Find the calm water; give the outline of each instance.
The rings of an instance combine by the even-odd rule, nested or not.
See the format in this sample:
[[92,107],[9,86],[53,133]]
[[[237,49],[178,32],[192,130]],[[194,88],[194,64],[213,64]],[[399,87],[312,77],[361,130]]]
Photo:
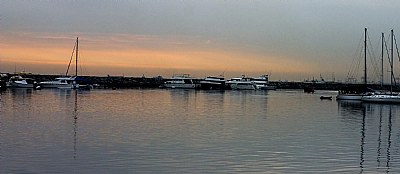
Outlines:
[[309,94],[294,90],[272,91],[226,91],[156,90],[99,90],[85,91],[57,90],[41,90],[37,91],[21,89],[2,91],[0,105],[0,173],[324,173],[400,173],[400,105],[365,104],[358,102],[341,102],[334,100],[319,100],[320,95],[335,95],[335,92],[326,91]]

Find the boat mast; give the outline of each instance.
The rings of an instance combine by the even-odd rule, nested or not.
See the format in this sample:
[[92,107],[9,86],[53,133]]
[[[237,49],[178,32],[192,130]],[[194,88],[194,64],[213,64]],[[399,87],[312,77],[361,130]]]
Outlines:
[[365,28],[364,39],[364,84],[366,88],[367,86],[367,28]]
[[381,55],[381,88],[383,87],[384,81],[384,34],[382,31],[382,45],[381,52],[382,50]]
[[392,28],[391,33],[391,61],[390,65],[391,69],[391,78],[390,91],[391,95],[392,93],[392,87],[394,74],[393,73],[393,59],[394,61],[393,56],[393,51],[394,37],[394,33]]
[[75,65],[76,65],[75,71],[75,75],[78,76],[78,38],[77,36],[76,45],[76,61]]

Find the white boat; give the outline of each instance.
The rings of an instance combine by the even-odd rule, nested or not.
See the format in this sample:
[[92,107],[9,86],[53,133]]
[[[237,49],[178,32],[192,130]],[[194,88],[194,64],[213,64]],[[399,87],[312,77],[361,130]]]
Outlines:
[[361,100],[363,96],[364,96],[368,95],[364,93],[355,94],[351,94],[347,93],[345,94],[338,94],[336,97],[337,100]]
[[75,88],[73,87],[77,85],[75,81],[75,77],[60,77],[58,78],[57,78],[53,81],[48,81],[40,82],[39,85],[43,88],[55,88],[70,89]]
[[224,76],[223,78],[222,76],[220,77],[209,76],[204,79],[200,81],[200,87],[201,89],[210,90],[219,90],[224,89],[226,88]]
[[167,88],[171,88],[173,89],[177,88],[184,89],[195,89],[198,85],[195,84],[192,77],[191,78],[189,74],[185,74],[181,75],[175,75],[170,79],[168,81],[164,82],[163,87]]
[[389,61],[391,69],[391,81],[390,85],[391,85],[390,93],[388,94],[383,94],[375,93],[371,95],[367,96],[364,96],[360,99],[364,102],[384,103],[400,103],[400,98],[399,94],[395,93],[392,92],[392,87],[394,79],[393,64],[394,60],[393,56],[393,52],[394,40],[395,40],[394,35],[393,28],[391,31],[391,60]]
[[269,85],[269,79],[268,75],[262,75],[259,77],[254,78],[251,80],[253,84],[255,87],[255,89],[260,90],[276,90],[276,86]]
[[400,103],[400,96],[397,94],[374,94],[367,96],[363,96],[361,100],[364,102],[382,103]]
[[242,77],[233,78],[227,81],[226,83],[231,89],[236,90],[255,90],[255,85],[254,87],[252,80],[251,82],[251,78],[248,78],[243,75]]
[[34,79],[30,78],[25,78],[21,76],[12,76],[7,83],[7,86],[11,88],[34,88],[36,84],[36,81]]

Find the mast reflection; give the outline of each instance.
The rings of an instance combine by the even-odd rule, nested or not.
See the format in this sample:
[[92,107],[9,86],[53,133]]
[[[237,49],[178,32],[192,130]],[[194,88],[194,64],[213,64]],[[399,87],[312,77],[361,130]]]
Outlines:
[[365,122],[366,114],[366,110],[364,107],[362,110],[362,122],[361,135],[360,156],[360,169],[361,169],[360,173],[364,172],[363,171],[364,157],[364,153],[365,137]]
[[380,106],[379,119],[379,127],[378,140],[377,155],[378,168],[381,167],[380,156],[381,158],[381,144],[382,128],[382,108],[384,107]]
[[73,158],[76,159],[77,155],[77,145],[76,147],[77,141],[77,127],[78,111],[78,105],[77,94],[77,90],[75,90],[73,91],[74,97],[74,110],[73,114],[74,122],[73,120],[74,130],[74,136],[73,140],[74,144],[73,147],[74,152],[73,154]]
[[387,154],[386,171],[388,174],[390,167],[390,161],[391,157],[390,155],[391,141],[392,125],[392,106],[390,106],[389,112],[388,129],[388,139]]
[[[393,167],[393,156],[396,156],[397,152],[395,149],[394,154],[392,148],[394,142],[392,134],[396,129],[392,126],[396,126],[395,122],[393,122],[394,116],[399,109],[399,105],[379,104],[356,102],[338,101],[338,111],[343,120],[350,125],[359,124],[361,127],[357,130],[360,130],[360,150],[359,163],[360,173],[371,172],[371,171],[378,172],[390,172]],[[376,148],[376,151],[371,150]],[[370,157],[374,156],[374,158]]]

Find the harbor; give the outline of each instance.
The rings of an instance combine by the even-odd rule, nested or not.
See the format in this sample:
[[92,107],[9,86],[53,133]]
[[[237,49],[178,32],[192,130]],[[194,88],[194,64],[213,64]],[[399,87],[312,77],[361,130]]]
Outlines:
[[[162,87],[166,82],[171,80],[173,78],[165,78],[161,76],[153,77],[143,77],[111,76],[79,76],[85,79],[91,84],[93,88],[102,89],[123,89],[144,88],[142,89],[151,88],[158,88]],[[311,88],[315,90],[334,90],[339,91],[345,89],[354,89],[356,90],[364,87],[364,84],[356,83],[331,82],[311,81],[295,82],[297,81],[268,81],[268,85],[276,87],[276,89],[302,89]],[[16,73],[18,74],[10,73],[3,73],[0,79],[4,84],[1,86],[5,86],[5,82],[7,82],[11,77],[16,76],[22,76],[28,78],[34,79],[38,83],[51,80],[60,77],[60,75],[50,75],[30,74],[26,74]],[[379,90],[389,90],[391,86],[388,84],[368,84],[367,87],[372,89]],[[193,78],[193,84],[201,84],[199,83],[206,78]],[[398,92],[400,91],[399,86],[394,86],[393,91]],[[229,90],[232,88],[218,88],[214,90]],[[193,89],[210,89],[199,86]]]
[[303,174],[330,173],[335,174],[400,173],[400,117],[400,61],[400,46],[398,34],[400,30],[400,1],[285,1],[279,0],[257,1],[184,1],[180,0],[164,1],[155,0],[137,1],[6,1],[0,2],[0,174],[107,174],[111,173],[168,174]]

